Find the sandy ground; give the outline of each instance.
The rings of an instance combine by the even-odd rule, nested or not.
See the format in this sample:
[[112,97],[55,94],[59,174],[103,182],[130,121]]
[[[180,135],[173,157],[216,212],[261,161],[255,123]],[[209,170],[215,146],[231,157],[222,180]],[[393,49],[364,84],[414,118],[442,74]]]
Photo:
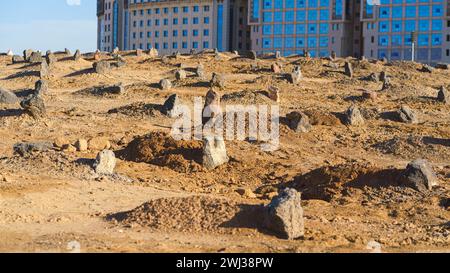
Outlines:
[[[68,243],[78,241],[82,252],[371,252],[369,245],[376,241],[385,252],[450,252],[450,106],[435,100],[439,86],[450,87],[450,70],[435,70],[432,74],[420,72],[421,65],[413,63],[372,63],[353,60],[355,75],[353,80],[343,74],[343,60],[338,60],[339,69],[327,67],[329,61],[296,57],[281,59],[285,71],[291,71],[296,63],[301,64],[304,77],[300,85],[295,86],[269,71],[274,59],[257,60],[260,70],[251,70],[252,60],[223,53],[219,61],[211,54],[179,57],[165,64],[158,59],[125,55],[127,65],[102,75],[91,72],[93,60],[85,56],[85,60],[75,61],[59,53],[59,61],[52,68],[49,80],[50,92],[44,96],[48,113],[46,120],[36,121],[21,112],[19,105],[0,105],[0,252],[69,252]],[[189,76],[186,80],[179,81],[171,91],[161,91],[156,85],[164,77],[173,79],[177,63],[192,68],[203,63],[209,80],[213,71],[223,73],[227,81],[225,89],[220,91],[222,95],[245,91],[254,92],[267,90],[269,85],[277,85],[281,91],[280,109],[282,117],[293,110],[318,111],[332,117],[339,117],[351,104],[357,104],[365,112],[366,124],[359,126],[333,125],[315,125],[309,133],[297,133],[282,124],[279,151],[263,152],[257,143],[242,141],[226,142],[231,162],[213,171],[180,171],[170,167],[119,160],[117,168],[118,177],[98,177],[79,159],[94,159],[98,151],[79,152],[53,151],[22,157],[13,153],[13,145],[18,142],[53,141],[61,136],[72,143],[81,138],[88,139],[99,136],[108,137],[114,151],[120,151],[135,137],[158,131],[168,132],[174,120],[162,115],[149,114],[136,107],[125,113],[108,113],[113,109],[136,104],[162,104],[169,95],[177,93],[187,103],[192,104],[194,97],[205,95],[209,88],[208,81]],[[224,225],[219,228],[186,230],[181,227],[160,226],[152,227],[139,223],[126,225],[109,219],[109,215],[132,210],[151,200],[200,196],[224,200],[251,207],[267,204],[278,189],[295,184],[296,177],[325,166],[344,166],[345,170],[358,172],[358,164],[368,164],[375,169],[405,168],[408,163],[418,158],[424,158],[431,162],[440,184],[427,193],[388,185],[389,181],[380,186],[345,186],[329,198],[304,199],[302,203],[305,214],[305,237],[294,241],[283,240],[263,229],[253,226],[250,221],[237,221],[238,225]],[[10,57],[0,56],[0,87],[13,91],[21,98],[27,97],[38,78],[34,72],[37,67],[29,64],[11,64]],[[398,110],[401,105],[407,105],[419,113],[419,124],[405,124],[390,119],[386,113]],[[99,96],[83,92],[86,88],[119,83],[126,85],[126,93],[121,95]],[[381,92],[382,83],[361,79],[371,73],[385,71],[392,77],[393,88]],[[248,104],[267,102],[267,97],[240,97],[233,102]],[[377,91],[377,101],[361,100],[361,89]],[[188,211],[174,215],[174,219],[196,218]],[[240,195],[238,189],[247,189],[256,192],[255,196]],[[343,172],[340,183],[350,179]],[[220,222],[212,213],[208,218]],[[167,208],[167,217],[171,217],[171,209]]]

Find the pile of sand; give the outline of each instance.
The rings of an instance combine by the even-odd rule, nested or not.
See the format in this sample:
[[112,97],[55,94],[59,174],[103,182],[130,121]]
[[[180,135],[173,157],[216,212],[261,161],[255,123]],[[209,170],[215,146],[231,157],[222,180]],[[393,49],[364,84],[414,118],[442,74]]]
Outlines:
[[217,231],[227,225],[226,222],[230,221],[240,210],[239,205],[232,201],[215,198],[199,196],[182,198],[166,198],[153,200],[127,212],[123,212],[108,216],[108,220],[117,221],[119,224],[127,226],[136,226],[147,227],[156,230],[174,230],[184,232],[192,232]]
[[203,145],[201,141],[178,141],[172,138],[169,134],[162,132],[153,132],[147,135],[135,138],[125,149],[117,152],[118,157],[124,160],[142,163],[147,163],[169,168],[182,173],[201,171],[203,169],[201,165],[202,159],[202,153]]
[[141,102],[137,102],[132,104],[112,109],[108,111],[108,114],[121,114],[126,116],[143,118],[144,117],[161,117],[162,115],[161,110],[162,112],[162,107],[161,105],[153,104],[149,104]]

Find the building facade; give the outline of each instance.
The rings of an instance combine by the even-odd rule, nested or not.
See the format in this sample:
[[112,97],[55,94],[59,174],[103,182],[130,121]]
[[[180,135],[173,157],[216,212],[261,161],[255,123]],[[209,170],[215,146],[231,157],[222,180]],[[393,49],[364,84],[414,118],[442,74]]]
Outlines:
[[414,60],[425,63],[450,62],[450,0],[158,0],[98,0],[98,48],[105,51],[111,51],[116,47],[125,50],[156,48],[162,54],[171,54],[177,51],[183,53],[189,52],[193,49],[197,51],[216,48],[220,51],[243,50],[254,50],[259,54],[281,51],[282,55],[301,54],[307,49],[313,58],[329,56],[333,50],[340,57],[350,56],[398,60],[412,60],[412,39],[416,39],[415,44]]
[[415,42],[414,59],[419,62],[433,64],[440,62],[450,63],[450,1],[444,0],[379,0],[380,5],[373,5],[373,1],[365,1],[361,7],[361,17],[364,41],[364,54],[370,58],[386,58],[392,60],[412,60],[412,43]]

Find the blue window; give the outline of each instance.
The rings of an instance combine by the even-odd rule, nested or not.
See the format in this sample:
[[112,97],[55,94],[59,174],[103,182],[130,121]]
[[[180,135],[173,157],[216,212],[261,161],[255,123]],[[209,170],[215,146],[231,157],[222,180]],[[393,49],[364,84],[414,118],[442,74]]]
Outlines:
[[316,24],[308,24],[308,33],[311,34],[315,34],[317,32],[317,28]]
[[296,34],[304,34],[306,33],[306,29],[304,24],[297,24],[296,27]]
[[412,32],[412,31],[416,31],[416,21],[412,20],[406,20],[405,23],[405,31]]
[[288,22],[293,22],[295,17],[294,13],[295,15],[294,11],[286,11],[285,16],[285,21]]
[[432,45],[435,46],[442,45],[442,35],[440,34],[432,34],[432,38],[431,36],[432,41]]
[[283,42],[282,38],[274,38],[274,48],[282,48],[282,40]]
[[198,49],[198,42],[193,42],[192,47],[196,49],[197,47]]
[[442,13],[443,9],[441,5],[433,5],[432,10],[432,16],[434,17],[438,17],[442,16]]
[[183,30],[182,32],[182,36],[185,37],[189,36],[188,35],[188,30]]
[[301,48],[305,47],[305,38],[299,37],[300,38],[296,38],[296,47],[300,47]]
[[418,37],[418,45],[421,46],[429,46],[429,35],[427,34],[419,34]]
[[210,42],[207,41],[203,42],[203,48],[207,49],[208,47],[209,49],[209,43]]
[[209,24],[210,20],[209,21],[209,17],[204,17],[204,24]]
[[328,34],[329,30],[328,29],[329,25],[326,23],[322,23],[320,24],[319,25],[319,30],[320,34]]
[[285,33],[283,34],[288,35],[293,35],[295,31],[294,30],[294,24],[286,24],[285,27]]
[[263,48],[272,48],[272,40],[269,38],[263,38]]
[[272,25],[263,25],[263,35],[271,35],[273,33],[272,30]]
[[381,46],[388,46],[389,42],[389,37],[385,35],[383,35],[379,36],[379,38],[378,45]]
[[330,17],[329,14],[329,10],[321,10],[320,13],[320,20],[323,21],[328,21]]
[[317,38],[313,37],[309,37],[308,40],[308,47],[311,48],[317,47]]
[[402,36],[398,35],[393,35],[392,38],[391,45],[394,46],[401,46],[402,44]]
[[177,42],[173,42],[172,44],[172,48],[175,49],[179,48],[178,47],[178,46]]
[[432,20],[432,30],[435,31],[441,31],[442,29],[442,20]]
[[389,7],[380,7],[379,12],[380,10],[379,17],[380,18],[388,18],[390,17],[389,10],[390,10]]
[[423,31],[425,32],[429,31],[429,21],[427,20],[419,20],[419,31]]
[[295,46],[294,38],[288,37],[290,38],[285,38],[285,47],[288,48],[294,48]]
[[329,39],[327,36],[323,36],[319,38],[319,46],[322,47],[328,47]]
[[311,21],[316,21],[317,19],[317,10],[309,10],[308,13],[308,20]]
[[411,17],[416,17],[416,7],[414,6],[406,6],[406,17],[410,18]]
[[205,36],[209,36],[209,29],[204,29],[203,34]]
[[419,6],[419,17],[429,17],[430,13],[430,7],[428,6]]
[[272,22],[272,17],[273,17],[271,12],[264,12],[263,15],[263,22]]
[[380,21],[379,24],[379,32],[389,32],[389,22],[387,21]]
[[283,33],[283,25],[281,24],[275,24],[274,27],[274,34],[277,35],[282,35]]
[[402,30],[402,22],[400,21],[393,21],[392,24],[392,32],[401,32]]

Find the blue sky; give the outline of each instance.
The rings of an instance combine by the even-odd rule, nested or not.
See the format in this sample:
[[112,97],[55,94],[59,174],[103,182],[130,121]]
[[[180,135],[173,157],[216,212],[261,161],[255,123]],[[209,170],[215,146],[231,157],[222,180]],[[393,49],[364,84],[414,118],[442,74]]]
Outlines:
[[1,1],[0,14],[0,52],[5,52],[11,48],[15,54],[21,54],[22,50],[30,48],[36,50],[40,50],[44,52],[49,49],[53,51],[61,50],[67,47],[72,50],[79,49],[84,52],[89,51],[95,51],[96,47],[97,39],[96,0],[14,0],[10,1]]

